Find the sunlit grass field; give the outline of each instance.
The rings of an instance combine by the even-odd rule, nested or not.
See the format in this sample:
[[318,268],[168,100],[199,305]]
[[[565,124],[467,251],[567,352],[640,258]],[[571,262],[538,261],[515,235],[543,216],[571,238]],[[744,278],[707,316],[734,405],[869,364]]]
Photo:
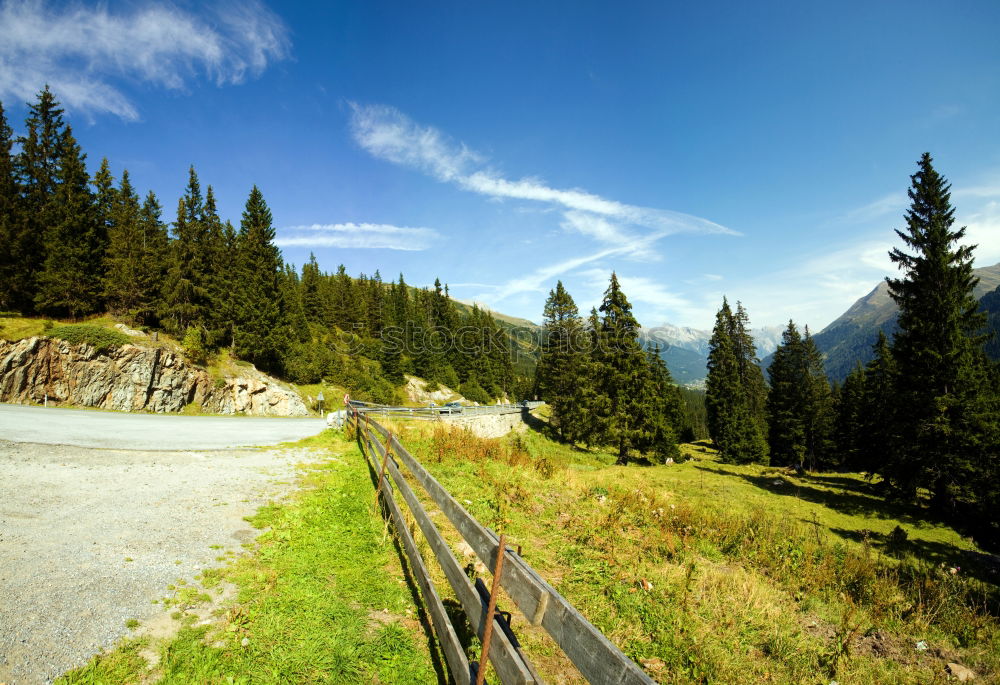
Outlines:
[[[974,544],[917,509],[889,506],[871,493],[871,484],[858,474],[795,475],[782,469],[721,464],[708,444],[683,445],[680,463],[661,466],[613,466],[613,455],[559,445],[535,430],[490,441],[436,423],[395,425],[406,445],[475,517],[522,547],[523,557],[624,651],[662,682],[919,683],[944,681],[948,661],[972,668],[983,682],[994,682],[1000,667],[1000,631],[997,620],[997,575],[975,561]],[[538,653],[542,673],[555,682],[580,679],[547,639],[522,620],[514,622],[529,655]]]

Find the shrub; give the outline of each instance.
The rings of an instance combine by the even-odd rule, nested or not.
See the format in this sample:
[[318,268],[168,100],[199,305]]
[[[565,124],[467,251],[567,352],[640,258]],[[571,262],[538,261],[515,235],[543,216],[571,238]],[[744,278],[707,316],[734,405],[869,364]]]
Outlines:
[[193,363],[203,365],[207,359],[208,351],[201,328],[197,327],[189,327],[186,331],[182,344],[186,354]]
[[491,399],[487,391],[473,378],[471,378],[461,385],[458,392],[468,400],[482,404],[489,404]]
[[50,337],[60,339],[73,344],[85,343],[101,352],[130,343],[131,339],[125,334],[115,330],[87,324],[68,324],[49,328],[45,331]]

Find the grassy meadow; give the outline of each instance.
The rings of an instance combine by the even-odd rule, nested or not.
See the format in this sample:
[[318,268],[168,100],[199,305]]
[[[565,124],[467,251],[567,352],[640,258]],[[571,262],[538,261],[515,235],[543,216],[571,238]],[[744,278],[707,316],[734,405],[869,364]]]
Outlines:
[[[949,528],[926,519],[920,510],[886,507],[863,477],[855,474],[794,475],[782,469],[721,464],[707,444],[684,445],[681,464],[615,467],[612,454],[571,449],[532,431],[490,441],[438,424],[401,424],[394,427],[412,451],[474,516],[522,548],[523,557],[625,652],[660,682],[893,683],[946,682],[945,664],[955,662],[976,671],[979,682],[995,682],[1000,671],[1000,625],[996,619],[998,576],[976,562],[975,546]],[[521,618],[508,598],[500,604],[515,614],[515,631],[549,682],[583,682],[549,638]]]

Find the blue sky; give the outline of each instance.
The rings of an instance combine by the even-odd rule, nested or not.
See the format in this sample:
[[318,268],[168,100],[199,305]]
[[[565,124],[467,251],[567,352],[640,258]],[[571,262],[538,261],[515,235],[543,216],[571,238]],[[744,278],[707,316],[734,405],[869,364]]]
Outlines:
[[925,149],[954,186],[953,202],[977,249],[978,267],[1000,262],[1000,2],[961,2],[436,2],[154,3],[137,1],[100,3],[0,2],[0,99],[16,132],[34,95],[47,81],[61,100],[93,167],[106,155],[116,176],[127,167],[136,187],[156,191],[171,221],[190,164],[217,191],[222,217],[237,221],[252,184],[260,186],[271,208],[285,259],[301,266],[312,250],[326,271],[337,267],[427,285],[439,276],[459,299],[476,300],[498,311],[538,321],[547,292],[561,278],[583,312],[598,303],[614,268],[644,327],[670,323],[709,329],[723,295],[744,302],[754,325],[779,325],[790,317],[819,331],[892,270],[886,255],[902,222],[909,176]]

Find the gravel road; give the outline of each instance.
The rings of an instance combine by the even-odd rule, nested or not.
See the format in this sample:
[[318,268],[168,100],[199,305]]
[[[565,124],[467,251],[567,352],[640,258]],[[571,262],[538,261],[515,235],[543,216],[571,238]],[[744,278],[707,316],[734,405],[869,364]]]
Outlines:
[[156,414],[139,414],[4,404],[0,404],[0,439],[18,442],[71,445],[85,447],[156,450],[218,449],[267,445],[296,440],[321,432],[325,427],[324,419],[252,417],[181,416]]
[[[94,448],[9,441],[10,412],[0,407],[0,682],[8,685],[47,683],[128,633],[128,619],[149,619],[163,609],[152,602],[168,595],[167,585],[219,564],[215,558],[253,539],[255,532],[243,519],[263,504],[291,490],[297,464],[321,458],[307,449],[188,449],[185,437],[174,451]],[[135,418],[204,421],[203,418],[70,412],[88,418],[98,416],[112,421],[104,426],[103,441],[155,445],[160,450],[177,445],[169,430],[143,438],[140,428],[117,429]],[[258,419],[216,419],[251,433]],[[46,413],[46,437],[54,442],[61,439],[48,422],[59,410],[31,408]],[[296,420],[309,429],[281,440],[318,433],[323,422]],[[229,429],[229,441],[240,441],[241,430]],[[18,437],[38,427],[16,426]],[[257,437],[246,438],[252,445],[267,441]]]

